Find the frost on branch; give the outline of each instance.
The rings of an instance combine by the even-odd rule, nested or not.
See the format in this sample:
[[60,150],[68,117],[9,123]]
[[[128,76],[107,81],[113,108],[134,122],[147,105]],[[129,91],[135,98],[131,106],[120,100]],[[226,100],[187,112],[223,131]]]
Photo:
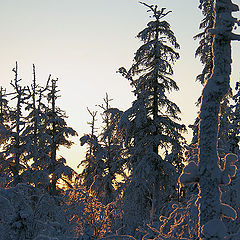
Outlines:
[[199,213],[197,200],[198,200],[197,196],[193,195],[189,201],[182,203],[179,202],[171,205],[171,209],[169,209],[168,217],[160,216],[158,223],[156,221],[151,224],[147,224],[147,228],[141,230],[145,231],[145,235],[142,240],[156,239],[163,240],[174,240],[181,239],[190,240],[190,239],[194,240],[198,239],[199,234],[200,230],[199,221],[198,217]]

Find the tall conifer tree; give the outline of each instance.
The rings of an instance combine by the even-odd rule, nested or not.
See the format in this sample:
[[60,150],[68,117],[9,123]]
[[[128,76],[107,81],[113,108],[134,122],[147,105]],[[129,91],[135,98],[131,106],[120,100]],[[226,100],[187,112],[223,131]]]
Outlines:
[[215,0],[200,0],[200,4],[199,7],[202,11],[204,17],[200,24],[199,28],[203,31],[195,36],[194,39],[199,39],[199,45],[196,51],[195,55],[200,57],[200,61],[204,66],[202,72],[202,73],[197,76],[197,80],[201,82],[202,85],[204,85],[206,81],[211,75],[213,67],[213,56],[212,49],[213,37],[209,30],[213,28],[214,24],[215,18],[214,8]]
[[14,91],[11,94],[11,100],[15,100],[16,104],[14,109],[10,109],[9,114],[9,128],[6,141],[3,143],[2,148],[3,151],[1,153],[7,164],[7,167],[12,177],[12,184],[15,185],[23,180],[20,178],[21,171],[27,167],[27,157],[26,159],[28,149],[27,148],[25,140],[27,140],[22,136],[26,126],[26,122],[23,115],[23,108],[26,102],[29,97],[27,94],[27,88],[22,86],[20,83],[23,80],[19,78],[18,65],[17,61],[16,64],[12,71],[13,71],[15,76],[13,80],[11,81],[11,85]]
[[85,134],[80,140],[82,145],[87,144],[88,147],[85,159],[79,164],[85,167],[84,168],[82,175],[85,184],[87,188],[91,188],[96,191],[99,199],[105,204],[112,202],[116,197],[116,192],[115,188],[117,187],[118,183],[116,179],[118,175],[123,177],[125,176],[124,167],[125,160],[123,154],[124,150],[123,143],[123,132],[118,128],[118,124],[122,113],[119,109],[110,107],[110,103],[111,99],[110,100],[107,93],[104,99],[104,104],[98,105],[102,111],[101,115],[102,117],[102,125],[100,128],[100,133],[97,133],[95,128],[96,122],[96,116],[97,112],[92,112],[88,110],[93,120],[89,123],[91,127],[91,134]]
[[59,90],[57,88],[57,81],[59,80],[51,79],[51,83],[49,86],[48,93],[47,97],[49,105],[47,112],[47,117],[46,132],[49,137],[49,147],[50,151],[49,153],[50,159],[47,168],[51,178],[50,185],[50,193],[54,195],[57,193],[57,184],[58,180],[65,176],[71,179],[73,171],[71,168],[66,165],[66,161],[63,157],[57,158],[57,150],[62,146],[66,147],[70,147],[73,143],[69,138],[69,137],[77,135],[76,131],[71,128],[67,124],[65,120],[66,116],[65,112],[60,109],[56,104],[56,101],[59,96],[58,94]]
[[[148,8],[148,11],[152,13],[153,20],[148,23],[146,28],[136,36],[144,43],[136,52],[133,65],[128,71],[124,68],[120,68],[119,72],[128,79],[133,87],[137,99],[133,103],[131,108],[124,112],[120,124],[126,131],[126,145],[129,150],[131,165],[132,179],[130,184],[124,194],[124,221],[126,226],[127,232],[134,233],[137,227],[150,219],[158,218],[161,208],[166,201],[168,201],[172,193],[170,189],[174,189],[169,185],[177,183],[176,167],[167,160],[164,160],[164,155],[160,154],[160,150],[167,150],[172,147],[180,150],[184,141],[182,134],[185,130],[185,126],[178,123],[180,110],[178,106],[168,98],[167,94],[174,90],[178,90],[177,84],[171,77],[173,74],[172,64],[179,58],[179,54],[175,50],[179,48],[176,38],[167,21],[162,19],[171,12],[163,8],[158,10],[157,6],[140,3]],[[181,159],[176,159],[176,162],[181,161]]]

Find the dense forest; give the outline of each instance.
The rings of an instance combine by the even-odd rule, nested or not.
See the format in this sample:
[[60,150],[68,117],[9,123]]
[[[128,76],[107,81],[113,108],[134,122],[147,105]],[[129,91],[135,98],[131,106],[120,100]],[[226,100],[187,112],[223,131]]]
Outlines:
[[[89,120],[86,132],[82,137],[67,123],[67,115],[59,106],[60,90],[58,86],[59,80],[50,75],[43,86],[39,84],[35,65],[32,66],[32,82],[27,86],[19,76],[20,69],[17,61],[12,70],[13,77],[9,85],[9,89],[0,88],[0,208],[0,240],[76,240],[113,239],[150,240],[205,239],[240,240],[240,172],[238,163],[240,134],[240,81],[237,80],[235,89],[230,88],[231,62],[231,41],[240,41],[240,35],[233,33],[240,23],[232,14],[240,8],[230,0],[200,0],[199,8],[203,15],[198,34],[193,38],[199,43],[195,53],[204,67],[196,78],[202,85],[202,94],[196,103],[199,113],[190,127],[193,131],[191,143],[187,143],[185,136],[187,128],[180,118],[181,111],[178,105],[170,99],[171,93],[179,90],[178,83],[174,78],[174,63],[178,61],[180,45],[167,19],[172,12],[166,8],[139,2],[146,10],[150,18],[145,27],[136,35],[142,45],[136,50],[131,67],[119,66],[117,73],[128,81],[135,98],[128,109],[119,109],[113,106],[111,96],[106,93],[102,103],[96,103],[97,110],[91,110],[91,105],[87,110],[89,114]],[[78,167],[82,170],[77,172],[69,166],[68,160],[61,156],[60,147],[72,147],[74,136],[78,136],[80,145],[85,147],[86,152]]]

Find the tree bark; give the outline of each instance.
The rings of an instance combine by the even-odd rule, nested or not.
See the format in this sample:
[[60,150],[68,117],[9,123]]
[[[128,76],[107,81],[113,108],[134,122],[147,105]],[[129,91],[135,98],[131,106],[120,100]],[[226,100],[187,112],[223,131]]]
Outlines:
[[199,184],[200,189],[199,193],[200,209],[200,223],[202,227],[211,220],[216,219],[220,219],[221,211],[219,207],[221,203],[219,186],[221,183],[221,170],[218,165],[219,159],[217,149],[217,145],[219,122],[219,115],[220,103],[229,90],[229,86],[231,70],[231,41],[232,31],[235,20],[231,15],[233,11],[237,11],[238,7],[231,2],[231,0],[216,0],[215,10],[216,16],[215,27],[209,31],[214,35],[214,40],[212,48],[214,59],[214,66],[212,74],[205,86],[202,95],[201,109],[199,116],[200,120],[199,129],[199,162],[198,166],[200,175]]

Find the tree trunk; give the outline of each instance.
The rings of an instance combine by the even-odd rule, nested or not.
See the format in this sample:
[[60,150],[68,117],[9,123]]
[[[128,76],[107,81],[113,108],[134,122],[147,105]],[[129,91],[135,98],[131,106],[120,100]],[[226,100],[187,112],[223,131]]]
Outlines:
[[220,220],[221,210],[220,205],[221,203],[219,186],[221,183],[221,170],[218,165],[219,161],[217,146],[220,102],[229,90],[229,86],[231,70],[231,37],[232,33],[231,33],[235,20],[231,15],[233,11],[237,11],[238,7],[231,2],[231,0],[216,0],[215,10],[216,18],[214,29],[210,30],[214,36],[213,48],[212,49],[214,57],[214,66],[212,74],[210,78],[207,82],[203,90],[201,108],[199,116],[200,120],[199,129],[199,163],[198,167],[200,176],[199,181],[200,222],[201,226],[203,226],[211,220],[217,219]]

